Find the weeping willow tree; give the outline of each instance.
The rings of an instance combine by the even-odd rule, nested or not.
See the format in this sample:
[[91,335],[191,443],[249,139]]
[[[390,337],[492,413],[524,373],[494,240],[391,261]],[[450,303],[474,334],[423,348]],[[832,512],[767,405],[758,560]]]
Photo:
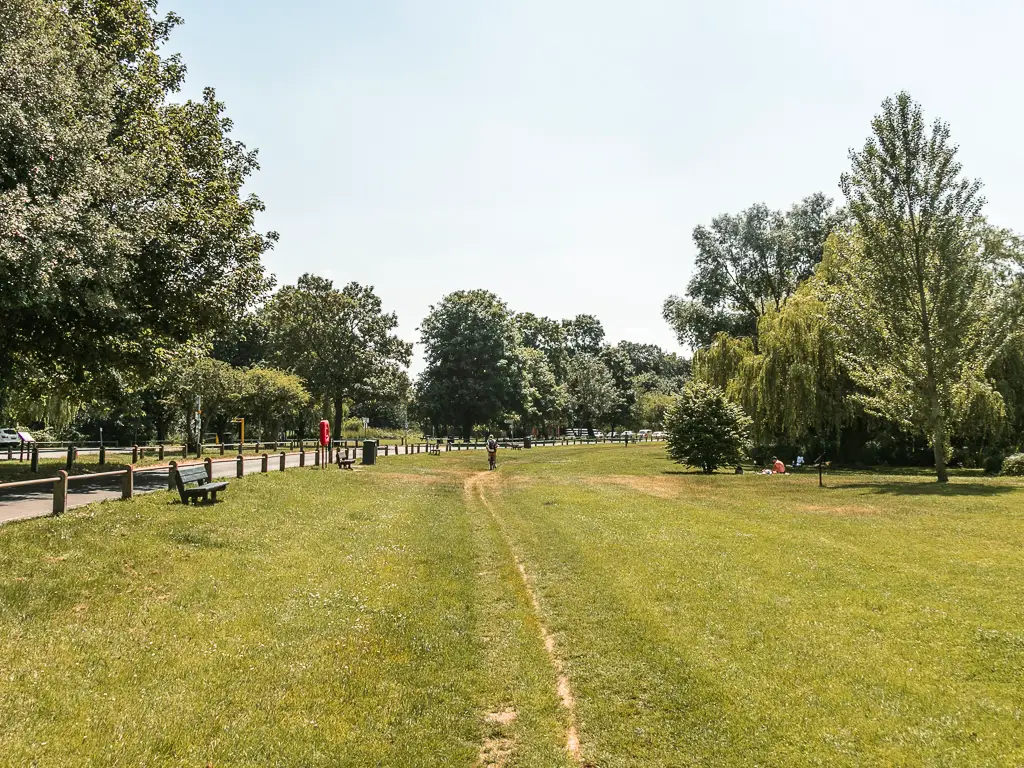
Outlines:
[[849,383],[841,370],[836,338],[829,325],[825,305],[816,295],[816,282],[824,278],[816,277],[805,282],[781,309],[768,312],[758,322],[759,347],[756,353],[749,338],[734,338],[721,333],[709,347],[697,352],[694,358],[694,377],[723,389],[729,398],[741,405],[753,419],[752,437],[760,445],[783,443],[796,444],[817,440],[824,442],[838,439],[842,427],[849,422],[852,414],[848,399]]

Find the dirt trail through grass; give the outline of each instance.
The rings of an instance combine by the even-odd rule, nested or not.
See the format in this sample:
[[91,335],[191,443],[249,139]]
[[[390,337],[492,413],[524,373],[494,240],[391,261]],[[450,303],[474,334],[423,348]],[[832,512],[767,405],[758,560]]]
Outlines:
[[547,626],[542,608],[530,577],[524,564],[517,554],[500,519],[485,494],[485,489],[494,492],[497,488],[497,476],[485,470],[470,476],[465,480],[465,491],[471,505],[478,500],[488,512],[497,526],[515,562],[525,589],[529,595],[537,621],[541,638],[557,679],[556,689],[560,701],[567,714],[569,722],[566,734],[566,750],[575,762],[582,762],[581,749],[575,714],[575,702],[565,666],[558,653],[554,637]]

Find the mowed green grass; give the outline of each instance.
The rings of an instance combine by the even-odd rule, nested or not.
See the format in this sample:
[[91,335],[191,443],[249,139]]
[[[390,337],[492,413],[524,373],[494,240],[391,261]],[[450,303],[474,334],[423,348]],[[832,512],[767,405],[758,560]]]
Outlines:
[[[515,765],[559,765],[563,761],[564,719],[553,687],[552,673],[515,566],[490,520],[467,513],[461,476],[416,474],[411,461],[400,467],[411,476],[389,474],[401,459],[377,472],[298,470],[233,481],[222,504],[184,508],[163,493],[76,510],[62,517],[0,527],[0,765],[173,765],[388,766],[472,765],[487,741],[516,744]],[[492,723],[486,715],[512,708],[520,715],[510,724]]]
[[[0,527],[0,764],[472,766],[486,756],[505,766],[570,766],[564,747],[569,718],[555,693],[556,676],[541,641],[538,620],[549,627],[572,687],[583,759],[599,766],[760,765],[1015,765],[1024,763],[1024,491],[1020,481],[959,478],[943,489],[923,476],[835,475],[819,490],[816,476],[699,475],[669,463],[658,445],[555,448],[500,453],[498,472],[481,475],[483,452],[390,458],[363,472],[296,470],[233,481],[221,505],[183,509],[167,493],[89,507],[65,516]],[[540,601],[539,617],[516,569],[520,560]]]
[[815,473],[784,477],[684,474],[652,448],[620,448],[535,455],[533,462],[506,462],[491,499],[520,555],[533,570],[574,683],[585,755],[598,765],[992,765],[1024,765],[1024,486],[1020,482],[957,478],[945,489],[929,478],[835,475],[819,490]]

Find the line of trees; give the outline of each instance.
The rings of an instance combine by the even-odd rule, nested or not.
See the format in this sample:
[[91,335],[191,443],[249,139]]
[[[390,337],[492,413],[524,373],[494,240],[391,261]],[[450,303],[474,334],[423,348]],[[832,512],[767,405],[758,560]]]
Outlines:
[[998,467],[1004,455],[1024,442],[1024,244],[1016,235],[985,220],[979,182],[964,178],[945,122],[926,123],[920,106],[903,93],[885,101],[864,147],[850,153],[851,169],[840,181],[847,207],[836,211],[824,195],[811,196],[785,214],[757,206],[739,215],[718,217],[710,229],[697,227],[698,269],[685,298],[669,297],[663,311],[682,342],[695,346],[694,377],[721,389],[750,415],[756,453],[822,453],[848,461],[934,464],[939,481],[946,481],[949,461]]
[[156,15],[153,0],[93,0],[87,3],[59,3],[52,0],[8,0],[0,21],[0,276],[3,328],[0,338],[0,420],[51,428],[69,437],[95,436],[101,426],[110,439],[138,441],[225,431],[231,417],[245,417],[252,435],[269,437],[286,428],[301,431],[328,413],[339,435],[346,412],[395,419],[395,405],[407,397],[410,347],[393,333],[398,319],[384,311],[372,288],[352,283],[337,290],[329,281],[308,274],[277,291],[261,260],[278,236],[256,230],[253,217],[264,208],[258,197],[242,195],[243,184],[258,167],[256,153],[231,137],[232,124],[211,88],[198,101],[178,99],[186,68],[180,57],[161,53],[180,17]]
[[458,434],[466,438],[477,431],[501,431],[512,421],[519,431],[551,435],[560,427],[600,428],[659,427],[672,393],[678,390],[690,371],[688,361],[652,345],[623,342],[607,345],[602,323],[590,314],[560,321],[526,312],[516,314],[492,292],[476,290],[453,292],[432,308],[420,327],[426,366],[414,385],[414,413],[437,434]]

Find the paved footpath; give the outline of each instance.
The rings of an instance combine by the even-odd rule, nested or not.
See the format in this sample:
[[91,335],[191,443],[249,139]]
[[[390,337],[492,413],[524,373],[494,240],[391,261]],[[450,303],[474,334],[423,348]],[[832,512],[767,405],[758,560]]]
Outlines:
[[[45,516],[52,514],[53,494],[51,485],[38,488],[16,489],[0,492],[0,524],[13,521]],[[121,499],[121,477],[112,476],[93,480],[81,479],[72,479],[69,485],[67,508],[71,509],[101,501]],[[134,479],[134,490],[136,494],[168,490],[168,466],[145,467],[136,471]],[[234,478],[237,474],[235,459],[220,461],[220,456],[214,455],[212,470],[215,479]],[[261,469],[261,456],[245,456],[244,471],[246,475],[259,473]],[[279,454],[269,454],[268,471],[280,471]],[[288,453],[286,457],[286,467],[299,467],[299,453]],[[315,450],[306,453],[307,466],[311,466],[315,458]],[[413,452],[413,448],[398,446],[399,455],[407,455]],[[361,448],[349,449],[349,456],[361,457]],[[389,451],[395,451],[397,446],[389,446]],[[462,449],[474,449],[473,445]]]

